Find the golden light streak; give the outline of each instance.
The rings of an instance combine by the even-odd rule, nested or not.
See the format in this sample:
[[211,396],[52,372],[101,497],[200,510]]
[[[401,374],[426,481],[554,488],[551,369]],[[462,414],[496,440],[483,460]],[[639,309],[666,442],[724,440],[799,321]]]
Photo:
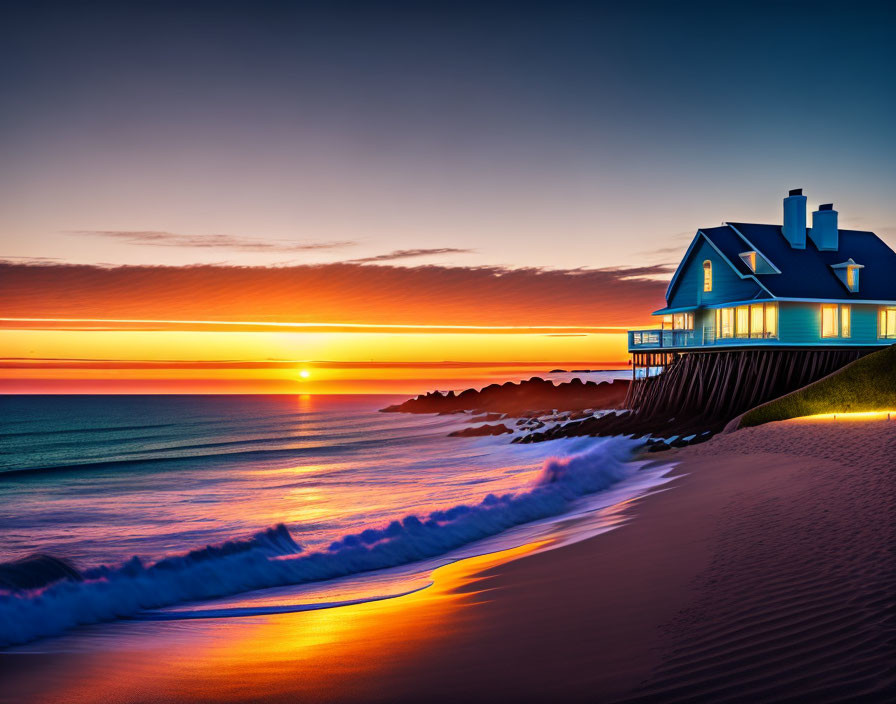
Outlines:
[[880,410],[876,411],[827,413],[817,414],[795,418],[792,420],[804,421],[823,420],[850,421],[873,420],[896,420],[896,410]]
[[46,701],[93,702],[100,700],[134,701],[151,698],[161,691],[173,701],[202,701],[213,695],[217,701],[243,701],[255,699],[261,691],[271,700],[332,701],[339,692],[352,691],[360,701],[377,697],[396,667],[423,652],[426,643],[454,635],[465,629],[464,608],[484,595],[476,586],[485,571],[544,548],[546,541],[474,557],[438,568],[432,574],[432,586],[402,596],[341,607],[254,617],[250,619],[212,619],[192,622],[190,629],[181,632],[171,629],[151,641],[139,640],[140,647],[152,649],[152,656],[134,660],[129,653],[109,653],[104,660],[85,669],[62,671],[49,681]]
[[521,333],[527,331],[565,333],[595,333],[607,331],[626,331],[628,326],[613,326],[477,325],[394,324],[362,323],[247,321],[122,318],[52,318],[0,317],[0,324],[13,324],[5,326],[12,329],[23,323],[26,330],[41,326],[69,329],[73,327],[94,330],[114,329],[121,325],[125,330],[130,326],[145,326],[154,330],[163,326],[174,326],[178,328],[228,328],[310,331],[330,331],[337,332],[342,330],[357,331],[423,331],[428,333],[444,331],[497,332]]

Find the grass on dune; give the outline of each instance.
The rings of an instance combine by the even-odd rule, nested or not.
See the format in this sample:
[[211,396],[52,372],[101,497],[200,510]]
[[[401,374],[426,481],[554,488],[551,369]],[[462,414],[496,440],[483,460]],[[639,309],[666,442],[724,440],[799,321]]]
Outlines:
[[744,414],[739,427],[755,426],[769,422],[824,413],[840,413],[885,410],[896,410],[896,344],[861,358],[829,376],[794,392],[762,405]]

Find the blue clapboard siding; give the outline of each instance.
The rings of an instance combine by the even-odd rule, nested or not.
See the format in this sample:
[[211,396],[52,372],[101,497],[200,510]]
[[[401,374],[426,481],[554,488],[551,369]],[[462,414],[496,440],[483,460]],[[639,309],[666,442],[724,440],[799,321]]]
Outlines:
[[779,330],[779,340],[783,343],[812,343],[822,341],[820,323],[821,314],[819,304],[803,303],[780,303],[779,308],[780,315]]
[[852,305],[852,335],[854,340],[865,342],[871,342],[876,343],[880,342],[878,335],[878,328],[879,306],[863,305]]
[[[668,308],[690,307],[723,303],[727,301],[748,300],[758,295],[763,290],[751,279],[741,279],[737,273],[701,235],[699,241],[678,276],[675,288],[667,304]],[[713,284],[711,292],[703,292],[703,263],[706,259],[711,261],[713,270]]]

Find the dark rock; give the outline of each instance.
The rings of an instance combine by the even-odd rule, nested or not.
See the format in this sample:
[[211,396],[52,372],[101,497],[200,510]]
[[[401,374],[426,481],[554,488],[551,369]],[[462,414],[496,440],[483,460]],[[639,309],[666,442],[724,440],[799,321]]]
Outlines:
[[501,413],[516,417],[546,415],[553,413],[553,409],[560,409],[564,412],[617,408],[621,407],[628,392],[629,380],[615,380],[611,382],[583,382],[578,379],[568,382],[556,384],[537,377],[518,383],[492,384],[478,391],[469,389],[459,394],[433,392],[381,409],[386,412],[435,413],[459,412],[468,409],[491,413]]
[[[677,436],[678,447],[706,441],[716,432],[720,431],[725,424],[719,421],[712,422],[689,419],[658,419],[652,416],[646,416],[626,410],[607,413],[601,416],[592,416],[579,420],[573,420],[540,433],[528,433],[520,442],[535,442],[562,437],[629,435],[634,437],[653,436],[644,443],[650,452],[654,446],[659,447],[656,451],[667,449],[675,444],[661,440],[662,435],[669,438]],[[685,441],[680,438],[695,436],[691,441]]]

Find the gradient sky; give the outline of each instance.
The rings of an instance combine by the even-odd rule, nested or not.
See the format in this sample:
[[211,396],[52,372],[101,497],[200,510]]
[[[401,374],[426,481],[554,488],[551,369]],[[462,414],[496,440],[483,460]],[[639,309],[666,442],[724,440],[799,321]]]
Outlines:
[[[780,222],[781,199],[788,188],[804,187],[811,205],[834,201],[842,227],[873,230],[896,246],[896,176],[894,11],[889,3],[565,3],[37,2],[6,2],[0,29],[0,258],[7,260],[3,316],[224,320],[239,308],[220,309],[145,281],[174,274],[168,269],[147,274],[146,266],[214,265],[225,298],[246,297],[254,319],[300,320],[323,323],[542,325],[609,327],[641,323],[662,301],[663,284],[697,227],[730,221]],[[228,266],[290,266],[304,282],[339,270],[332,287],[354,291],[342,300],[303,296],[288,312],[268,310],[273,290],[260,282],[254,295],[227,286]],[[104,307],[97,294],[110,265],[138,265],[118,272],[140,284],[140,314],[121,314],[136,298],[127,284]],[[78,273],[52,264],[100,265],[81,289],[45,285]],[[531,320],[520,305],[526,284],[553,270],[553,285],[532,291]],[[454,281],[469,282],[466,299],[431,305]],[[590,359],[615,360],[623,345],[595,345]],[[504,358],[530,358],[518,337]],[[517,268],[518,289],[503,285],[504,271]]]

